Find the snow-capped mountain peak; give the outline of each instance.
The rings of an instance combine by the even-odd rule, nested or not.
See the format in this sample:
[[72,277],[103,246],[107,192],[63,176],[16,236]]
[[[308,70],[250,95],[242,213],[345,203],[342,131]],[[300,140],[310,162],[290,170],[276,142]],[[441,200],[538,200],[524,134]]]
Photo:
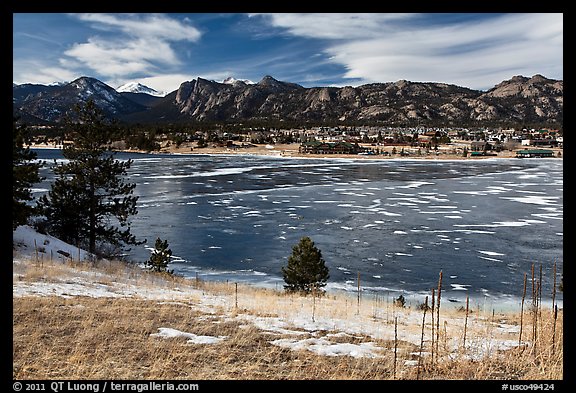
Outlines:
[[241,82],[245,84],[254,84],[256,83],[252,81],[247,79],[237,79],[233,77],[230,76],[223,80],[221,83],[225,84],[229,84],[233,85],[239,82]]
[[150,95],[159,97],[163,97],[165,94],[147,86],[141,84],[137,82],[130,82],[120,86],[115,90],[118,92],[144,93]]

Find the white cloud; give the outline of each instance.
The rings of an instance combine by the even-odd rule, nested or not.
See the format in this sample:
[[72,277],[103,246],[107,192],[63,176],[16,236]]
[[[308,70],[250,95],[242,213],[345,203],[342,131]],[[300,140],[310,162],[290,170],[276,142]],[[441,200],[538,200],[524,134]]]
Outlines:
[[171,42],[180,41],[197,42],[201,36],[201,32],[189,24],[161,15],[150,15],[142,16],[131,14],[114,15],[106,14],[80,14],[75,16],[80,20],[92,23],[94,28],[118,34],[112,37],[108,34],[101,36],[92,36],[86,42],[74,44],[70,49],[66,50],[64,54],[96,72],[107,77],[118,78],[136,74],[151,74],[157,72],[159,67],[176,66],[181,64],[177,54],[171,46]]
[[348,13],[331,13],[327,14],[305,13],[292,14],[288,13],[282,13],[280,14],[250,14],[250,16],[261,15],[268,19],[273,26],[284,28],[293,35],[311,38],[332,39],[342,40],[357,39],[362,39],[371,37],[376,33],[381,33],[389,29],[386,23],[408,19],[414,14],[390,13],[391,14],[367,13],[356,14]]
[[115,88],[121,85],[131,82],[137,82],[161,92],[168,94],[175,90],[177,90],[182,83],[186,81],[190,81],[196,77],[188,74],[182,74],[176,73],[174,74],[168,74],[132,79],[122,79],[107,81],[106,83]]
[[19,71],[14,73],[15,79],[13,82],[17,84],[29,83],[36,84],[49,84],[55,82],[68,82],[76,79],[81,76],[67,68],[63,67],[54,67],[46,66],[42,63],[38,61],[18,61],[13,63],[13,67]]
[[341,65],[346,69],[345,78],[356,78],[358,83],[395,81],[399,80],[447,82],[478,89],[486,89],[503,80],[519,74],[530,76],[539,72],[548,77],[562,79],[563,37],[563,14],[511,14],[472,21],[448,24],[425,24],[423,15],[399,14],[274,14],[267,17],[273,26],[285,28],[291,35],[329,40],[324,52],[331,62]]
[[190,19],[186,19],[184,23],[164,15],[154,14],[150,14],[143,16],[136,14],[122,14],[118,15],[104,14],[77,14],[78,19],[89,22],[93,22],[95,27],[107,30],[113,29],[121,31],[128,35],[135,37],[146,37],[170,41],[175,41],[184,40],[194,42],[199,40],[202,32],[187,23]]
[[100,74],[110,76],[119,76],[137,73],[151,72],[158,63],[172,65],[176,65],[180,63],[176,55],[168,43],[161,40],[150,38],[146,39],[142,38],[122,42],[114,41],[107,41],[96,38],[90,38],[87,43],[76,44],[70,49],[65,52],[66,55],[82,63]]

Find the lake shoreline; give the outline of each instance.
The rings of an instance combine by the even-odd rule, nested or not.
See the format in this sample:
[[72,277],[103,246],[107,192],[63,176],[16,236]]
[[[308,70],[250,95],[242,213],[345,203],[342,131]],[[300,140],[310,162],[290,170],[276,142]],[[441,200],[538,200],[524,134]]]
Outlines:
[[[262,145],[255,145],[248,147],[231,148],[227,147],[212,147],[198,148],[189,143],[185,143],[178,147],[172,146],[163,147],[158,151],[150,151],[131,149],[113,149],[117,152],[168,155],[211,155],[234,156],[259,156],[275,158],[318,159],[377,160],[415,160],[438,161],[461,161],[495,159],[504,159],[517,158],[516,153],[519,149],[512,151],[504,151],[484,156],[469,156],[464,157],[460,154],[449,153],[445,147],[440,148],[437,152],[426,154],[408,154],[403,156],[399,154],[392,154],[392,150],[413,149],[405,146],[387,146],[379,147],[388,154],[361,155],[357,154],[315,154],[299,152],[300,144]],[[35,144],[27,147],[34,149],[62,149],[62,146]],[[555,148],[550,148],[554,153],[554,159],[562,159],[564,155],[563,149]],[[561,157],[557,156],[560,152]]]

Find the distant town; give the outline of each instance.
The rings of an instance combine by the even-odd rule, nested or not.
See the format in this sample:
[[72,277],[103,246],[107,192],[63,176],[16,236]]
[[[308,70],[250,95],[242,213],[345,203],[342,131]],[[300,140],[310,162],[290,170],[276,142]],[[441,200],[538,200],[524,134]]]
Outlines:
[[[110,148],[116,150],[158,152],[188,152],[201,153],[213,149],[237,152],[262,147],[281,155],[285,151],[297,149],[298,155],[328,155],[332,154],[349,155],[394,156],[457,156],[461,157],[506,156],[514,154],[518,157],[561,157],[563,150],[563,136],[561,130],[545,128],[538,129],[490,128],[471,129],[467,128],[416,127],[348,126],[297,128],[288,129],[261,127],[249,127],[232,131],[222,125],[207,129],[194,131],[190,129],[163,131],[157,129],[140,131],[137,136],[119,138],[110,144]],[[49,136],[50,126],[32,127],[34,131],[29,146],[34,147],[62,147],[73,142],[73,135],[57,136]]]

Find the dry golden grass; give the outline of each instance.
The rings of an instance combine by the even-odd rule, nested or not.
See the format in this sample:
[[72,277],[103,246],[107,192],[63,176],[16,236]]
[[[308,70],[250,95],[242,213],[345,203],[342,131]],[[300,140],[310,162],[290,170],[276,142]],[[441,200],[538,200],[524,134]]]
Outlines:
[[[237,380],[358,379],[364,380],[415,379],[490,379],[559,380],[563,378],[563,313],[559,311],[552,345],[554,319],[551,310],[541,309],[536,343],[532,342],[532,314],[524,310],[522,344],[508,349],[491,348],[487,357],[475,358],[477,348],[502,339],[518,344],[519,333],[500,328],[519,325],[519,313],[480,315],[475,311],[468,316],[466,348],[462,348],[464,312],[453,308],[442,308],[438,352],[431,356],[431,322],[428,311],[419,373],[417,367],[422,318],[422,310],[395,307],[381,301],[362,299],[360,305],[350,296],[329,294],[321,298],[303,297],[250,286],[231,283],[203,282],[176,277],[154,275],[120,262],[107,262],[98,264],[24,261],[14,264],[14,288],[35,283],[70,283],[103,286],[109,289],[110,297],[68,296],[56,293],[52,296],[17,295],[13,299],[13,379],[233,379]],[[372,343],[380,348],[379,357],[325,356],[306,350],[293,350],[275,345],[271,341],[286,338],[296,339],[324,337],[335,343]],[[198,335],[227,337],[216,344],[191,344],[181,337],[167,339],[151,336],[166,327]],[[140,289],[135,295],[126,296],[114,291],[115,287]],[[282,329],[267,329],[264,324],[283,320]],[[339,323],[342,319],[351,321],[347,332]],[[316,326],[316,331],[303,325],[306,321]],[[399,339],[394,340],[395,320]],[[398,347],[395,364],[394,347]]]
[[[329,379],[335,378],[354,379],[388,378],[389,371],[384,362],[318,356],[306,351],[299,352],[281,348],[268,343],[270,337],[255,328],[241,329],[238,322],[218,322],[183,305],[168,304],[130,299],[56,298],[24,297],[14,299],[14,321],[13,378],[18,379]],[[164,326],[201,335],[229,336],[222,343],[209,345],[187,344],[185,338],[161,339],[149,336]]]

